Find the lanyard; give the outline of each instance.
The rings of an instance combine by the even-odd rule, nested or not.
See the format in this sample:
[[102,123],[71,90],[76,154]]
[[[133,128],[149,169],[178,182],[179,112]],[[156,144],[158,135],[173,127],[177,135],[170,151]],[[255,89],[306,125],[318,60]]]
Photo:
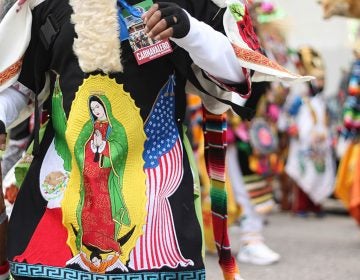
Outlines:
[[123,41],[127,40],[129,38],[128,27],[124,18],[123,13],[122,15],[123,10],[126,10],[130,15],[135,17],[140,18],[142,14],[141,13],[139,10],[132,6],[127,3],[126,0],[117,0],[117,4],[119,8],[118,11],[118,20],[120,28],[120,40]]

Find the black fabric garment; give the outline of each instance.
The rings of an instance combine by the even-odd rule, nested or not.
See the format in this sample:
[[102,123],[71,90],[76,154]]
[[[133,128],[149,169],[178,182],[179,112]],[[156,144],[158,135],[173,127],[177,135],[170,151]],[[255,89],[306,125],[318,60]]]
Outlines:
[[[58,0],[47,0],[36,7],[33,12],[32,36],[29,47],[25,54],[23,68],[19,80],[23,84],[38,94],[44,83],[44,73],[50,71],[60,76],[60,85],[63,95],[63,105],[66,115],[68,116],[78,88],[89,75],[81,70],[77,59],[72,48],[76,34],[70,19],[72,13],[72,9],[68,1]],[[151,111],[160,89],[168,80],[170,75],[175,74],[176,78],[175,93],[175,101],[176,105],[175,118],[178,130],[182,139],[182,123],[184,119],[186,106],[185,85],[187,79],[186,72],[191,76],[191,60],[189,55],[182,49],[174,45],[173,53],[139,66],[136,62],[128,41],[124,41],[121,45],[122,51],[121,61],[124,68],[124,73],[113,73],[108,75],[119,83],[124,85],[124,90],[129,93],[139,110],[144,123]],[[51,119],[39,148],[39,153],[35,156],[15,204],[9,225],[8,252],[9,260],[23,253],[36,229],[39,222],[46,210],[46,201],[42,196],[39,186],[39,180],[40,168],[54,135]],[[183,152],[183,164],[184,174],[178,190],[169,198],[179,247],[184,257],[191,259],[195,264],[191,267],[178,267],[175,271],[183,271],[200,270],[204,268],[201,252],[202,242],[202,236],[200,226],[196,217],[194,202],[193,178],[187,154]],[[218,30],[222,31],[222,11],[209,0],[174,0],[173,2],[181,6],[198,19],[208,23]],[[55,19],[59,28],[59,31],[48,49],[43,44],[40,38],[40,30],[50,15]],[[172,269],[164,267],[159,270],[154,268],[153,272],[162,271],[172,271]],[[128,1],[132,4],[140,1]],[[179,66],[184,68],[179,72]]]
[[4,123],[2,123],[4,122],[0,120],[0,134],[5,134],[6,132],[6,128]]
[[[249,159],[250,153],[253,151],[249,142],[245,142],[241,139],[237,139],[238,151],[238,156],[241,169],[243,175],[245,176],[255,174],[253,170],[250,169]],[[268,82],[257,82],[252,84],[252,93],[249,98],[246,102],[245,106],[254,110],[255,113],[257,107],[260,100],[266,93],[270,88],[271,84]],[[242,149],[239,147],[246,147],[246,149]]]
[[266,92],[270,89],[271,85],[269,82],[255,82],[253,83],[252,84],[252,93],[249,98],[246,102],[245,106],[254,110],[256,110],[258,104],[262,96],[266,94]]
[[29,121],[30,121],[29,118],[28,118],[15,127],[10,130],[10,138],[14,140],[20,140],[25,138],[29,136],[30,132]]

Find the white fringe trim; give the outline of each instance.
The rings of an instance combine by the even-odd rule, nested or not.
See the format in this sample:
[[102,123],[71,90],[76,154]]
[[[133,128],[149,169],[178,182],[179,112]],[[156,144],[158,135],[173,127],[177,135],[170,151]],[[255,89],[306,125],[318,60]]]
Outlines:
[[121,62],[121,49],[119,35],[120,31],[118,21],[116,0],[69,0],[74,12],[71,19],[75,26],[75,31],[78,37],[74,41],[73,49],[79,60],[79,64],[83,72],[92,72],[97,70],[101,70],[105,73],[116,72],[122,72],[123,68]]

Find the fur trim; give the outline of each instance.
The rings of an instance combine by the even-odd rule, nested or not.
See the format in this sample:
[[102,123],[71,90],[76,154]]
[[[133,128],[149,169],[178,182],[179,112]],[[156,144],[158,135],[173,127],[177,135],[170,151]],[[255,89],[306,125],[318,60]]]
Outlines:
[[123,68],[121,62],[121,49],[119,35],[120,31],[119,28],[117,12],[117,0],[69,0],[74,12],[71,19],[75,26],[75,31],[78,37],[74,41],[73,49],[79,60],[79,64],[82,70],[87,73],[100,70],[105,73],[116,72],[122,72]]
[[221,8],[225,8],[227,6],[226,4],[226,0],[213,0],[211,1],[217,5],[217,6]]

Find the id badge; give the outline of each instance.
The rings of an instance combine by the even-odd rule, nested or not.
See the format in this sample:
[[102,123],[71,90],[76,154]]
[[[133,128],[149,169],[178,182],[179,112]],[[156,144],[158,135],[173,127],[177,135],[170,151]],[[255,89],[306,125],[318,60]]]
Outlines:
[[[123,12],[124,19],[128,30],[128,39],[138,65],[141,65],[148,62],[159,58],[163,56],[172,52],[173,50],[169,41],[169,39],[157,40],[152,39],[148,37],[145,31],[145,25],[142,19],[134,16],[130,14],[125,10]],[[152,4],[152,0],[146,0],[133,6],[137,9],[142,13],[146,12],[150,8]]]

